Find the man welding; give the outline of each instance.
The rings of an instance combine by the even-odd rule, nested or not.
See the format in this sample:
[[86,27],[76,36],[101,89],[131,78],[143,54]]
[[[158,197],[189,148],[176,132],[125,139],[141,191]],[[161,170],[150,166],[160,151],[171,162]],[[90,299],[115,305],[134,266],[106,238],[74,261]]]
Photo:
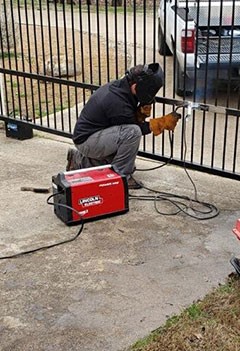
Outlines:
[[113,165],[118,169],[119,173],[127,177],[129,189],[137,189],[141,188],[141,184],[137,183],[132,176],[135,169],[135,161],[139,148],[141,137],[152,132],[155,136],[159,135],[165,130],[175,131],[174,130],[181,115],[174,113],[147,121],[144,119],[135,118],[140,108],[144,109],[153,103],[156,95],[159,90],[163,85],[163,72],[159,63],[150,63],[152,64],[138,65],[133,67],[127,71],[123,78],[113,81],[102,86],[94,92],[82,110],[74,128],[73,139],[76,149],[69,149],[67,157],[67,171],[109,164]]

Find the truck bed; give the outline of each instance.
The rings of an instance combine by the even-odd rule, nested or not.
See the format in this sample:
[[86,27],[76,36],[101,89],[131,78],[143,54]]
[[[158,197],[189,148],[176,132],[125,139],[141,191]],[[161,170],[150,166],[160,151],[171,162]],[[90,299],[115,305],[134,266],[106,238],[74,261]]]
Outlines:
[[[232,26],[232,19],[234,16],[234,26],[240,26],[240,1],[224,0],[223,2],[217,1],[212,1],[209,8],[209,1],[199,0],[199,7],[196,2],[189,1],[187,2],[188,10],[187,14],[185,10],[186,6],[186,1],[178,1],[177,12],[180,17],[184,20],[194,20],[194,21],[198,27],[227,26]],[[174,11],[176,8],[174,5]]]

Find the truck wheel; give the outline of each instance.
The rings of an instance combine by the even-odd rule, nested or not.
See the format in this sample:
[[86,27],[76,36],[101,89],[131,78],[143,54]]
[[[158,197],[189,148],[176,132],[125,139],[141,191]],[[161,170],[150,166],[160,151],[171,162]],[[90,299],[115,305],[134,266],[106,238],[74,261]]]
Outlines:
[[165,40],[164,41],[164,36],[161,27],[160,23],[159,21],[158,28],[158,50],[160,55],[169,56],[173,55],[172,54]]
[[179,63],[177,59],[175,59],[175,80],[175,91],[177,95],[182,97],[185,96],[189,96],[193,94],[193,80],[189,79],[184,73],[181,69]]

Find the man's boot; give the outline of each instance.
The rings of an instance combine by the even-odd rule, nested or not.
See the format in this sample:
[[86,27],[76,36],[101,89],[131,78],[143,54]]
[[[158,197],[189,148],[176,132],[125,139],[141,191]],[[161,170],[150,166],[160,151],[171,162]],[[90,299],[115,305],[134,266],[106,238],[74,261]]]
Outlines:
[[143,186],[141,182],[137,182],[131,175],[130,178],[128,180],[128,189],[139,189],[143,188]]
[[75,161],[76,157],[77,150],[70,148],[69,149],[67,155],[67,162],[66,171],[70,171],[75,170],[79,168],[76,163]]

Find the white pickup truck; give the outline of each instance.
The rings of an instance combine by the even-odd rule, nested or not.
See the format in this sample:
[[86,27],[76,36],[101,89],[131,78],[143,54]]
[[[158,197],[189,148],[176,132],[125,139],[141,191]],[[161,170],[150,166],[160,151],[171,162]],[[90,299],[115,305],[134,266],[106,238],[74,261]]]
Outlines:
[[232,79],[239,76],[240,72],[240,1],[236,0],[160,0],[158,11],[158,48],[160,55],[174,55],[175,61],[175,90],[177,94],[181,96],[193,93],[195,85],[196,77],[203,75],[208,76],[212,74],[217,79]]

